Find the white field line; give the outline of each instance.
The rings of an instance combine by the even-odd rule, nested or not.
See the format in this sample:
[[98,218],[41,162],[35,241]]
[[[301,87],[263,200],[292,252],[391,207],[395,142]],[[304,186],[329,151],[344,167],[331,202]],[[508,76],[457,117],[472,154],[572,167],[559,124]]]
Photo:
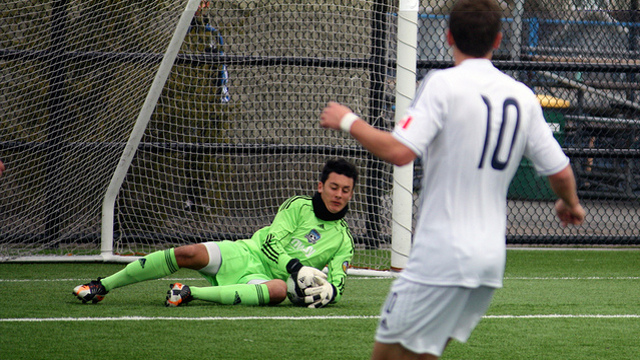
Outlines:
[[[291,317],[287,316],[243,317],[145,317],[136,316],[116,317],[78,317],[34,318],[8,318],[4,319],[0,318],[0,322],[64,322],[97,321],[172,321],[176,320],[183,321],[236,321],[259,320],[346,320],[373,319],[377,320],[379,316],[309,316]],[[547,314],[543,315],[487,315],[482,318],[487,319],[547,319],[558,318],[577,319],[581,318],[594,319],[623,319],[627,318],[638,319],[640,315],[633,314],[625,315],[608,315],[596,314],[582,315]],[[640,277],[505,277],[505,280],[620,280],[638,280]],[[86,281],[86,279],[0,279],[0,283],[5,282],[79,282]],[[174,280],[202,280],[202,278],[164,278],[159,280],[169,281]],[[349,280],[359,280],[380,279],[380,277],[350,277]]]
[[[12,318],[0,319],[0,322],[91,322],[114,321],[230,321],[283,320],[287,321],[294,320],[302,320],[306,321],[313,320],[377,320],[380,316],[301,316],[297,317],[289,316],[266,316],[262,317],[258,316],[236,317],[153,317],[131,316],[123,317],[65,317],[43,318]],[[549,314],[551,315],[489,315],[482,317],[485,319],[554,319],[560,318],[571,319],[639,319],[640,315],[578,315]]]
[[505,277],[504,280],[639,280],[640,277]]
[[[506,276],[503,280],[530,280],[534,281],[545,280],[640,280],[640,277],[632,277],[634,276],[625,277],[621,276],[617,277],[596,277],[598,276],[590,277],[512,277]],[[0,279],[0,283],[5,282],[87,282],[89,278],[80,279],[68,278],[66,279]],[[155,280],[157,281],[176,281],[180,280],[185,281],[189,281],[206,280],[200,276],[195,278],[165,278]],[[350,276],[348,281],[357,280],[369,280],[392,279],[388,277],[374,277]]]

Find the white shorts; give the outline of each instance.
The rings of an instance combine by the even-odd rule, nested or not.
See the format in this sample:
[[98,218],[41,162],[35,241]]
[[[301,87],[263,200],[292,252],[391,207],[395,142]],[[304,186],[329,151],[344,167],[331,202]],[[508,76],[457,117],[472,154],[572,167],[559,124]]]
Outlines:
[[452,338],[465,343],[488,308],[495,289],[489,287],[469,288],[453,286],[439,286],[427,285],[411,282],[401,277],[394,281],[386,301],[382,309],[379,323],[375,338],[377,342],[389,344],[398,343],[405,348],[417,354],[429,353],[440,357],[449,339]]

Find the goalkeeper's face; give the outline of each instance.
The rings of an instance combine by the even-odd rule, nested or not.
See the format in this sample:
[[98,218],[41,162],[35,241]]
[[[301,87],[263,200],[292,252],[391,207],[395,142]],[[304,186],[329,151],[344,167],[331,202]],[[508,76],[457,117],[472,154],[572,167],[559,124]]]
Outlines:
[[319,182],[318,187],[318,191],[321,195],[321,197],[327,209],[332,213],[337,213],[344,209],[352,197],[354,189],[354,180],[350,177],[332,172],[324,183]]

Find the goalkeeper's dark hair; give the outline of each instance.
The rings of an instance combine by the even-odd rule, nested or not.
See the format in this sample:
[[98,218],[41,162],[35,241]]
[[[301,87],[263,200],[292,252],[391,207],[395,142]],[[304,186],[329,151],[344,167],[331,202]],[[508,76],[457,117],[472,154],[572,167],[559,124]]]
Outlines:
[[449,19],[449,27],[457,48],[463,53],[472,57],[481,58],[491,51],[496,37],[501,29],[502,10],[495,0],[458,0],[452,8]]
[[353,164],[346,160],[341,158],[333,159],[326,162],[320,176],[320,182],[325,183],[329,176],[332,172],[352,178],[355,184],[358,178],[358,172],[357,167]]

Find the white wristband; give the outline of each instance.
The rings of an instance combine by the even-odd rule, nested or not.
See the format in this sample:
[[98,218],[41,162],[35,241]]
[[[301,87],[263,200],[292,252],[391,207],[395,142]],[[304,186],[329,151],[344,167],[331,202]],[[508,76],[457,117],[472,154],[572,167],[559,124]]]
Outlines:
[[340,126],[341,130],[345,132],[350,133],[350,130],[354,122],[358,119],[359,119],[359,116],[358,116],[352,112],[349,112],[342,117],[340,122]]

